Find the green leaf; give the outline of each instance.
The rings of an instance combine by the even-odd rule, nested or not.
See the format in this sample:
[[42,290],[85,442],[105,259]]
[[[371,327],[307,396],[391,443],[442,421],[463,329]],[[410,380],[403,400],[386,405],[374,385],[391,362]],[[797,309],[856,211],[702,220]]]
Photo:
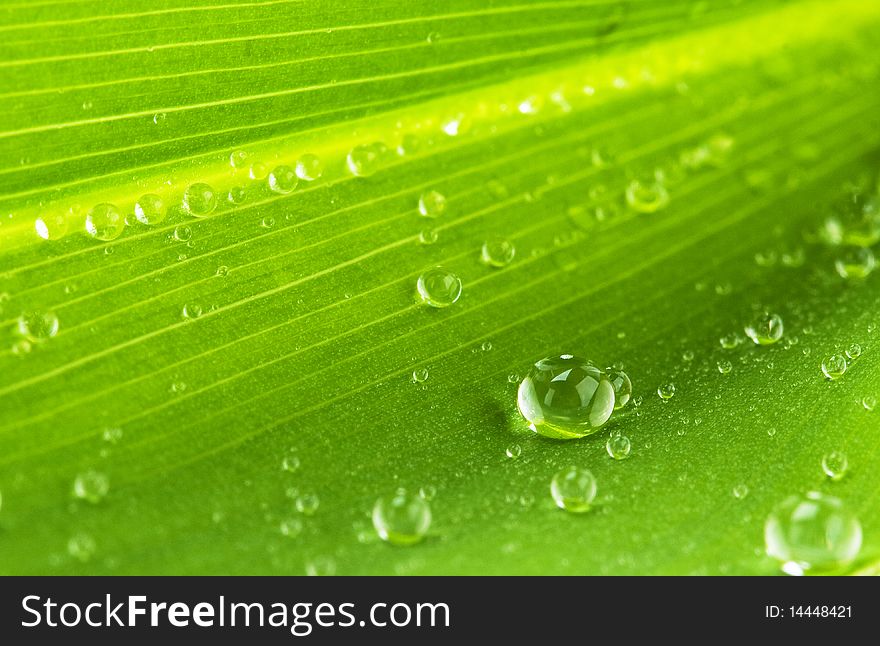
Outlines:
[[[878,199],[880,6],[873,1],[492,1],[335,3],[82,0],[8,3],[0,10],[0,454],[0,573],[679,574],[772,574],[779,566],[764,555],[763,521],[781,499],[815,489],[839,497],[861,523],[865,538],[858,559],[840,571],[874,573],[880,561],[876,397],[880,397],[875,276],[842,278],[834,266],[874,244],[875,221],[845,219]],[[517,384],[537,358],[566,352],[627,366],[636,398],[596,434],[575,441],[550,441],[531,432],[516,409]],[[401,487],[433,493],[431,532],[420,544],[402,548],[379,541],[369,519],[375,500]],[[568,514],[552,504],[549,479],[570,463],[591,470],[598,481],[598,503],[586,514]],[[464,291],[449,308],[430,308],[415,293],[418,276],[438,264],[460,276]],[[778,344],[721,346],[765,307],[785,322]],[[862,351],[839,380],[824,379],[821,362],[857,342]],[[500,237],[515,245],[513,262],[497,269],[480,260],[482,244]],[[850,468],[839,482],[825,477],[820,460],[834,450],[848,455]],[[610,431],[632,439],[629,459],[611,460],[604,445]],[[440,217],[419,215],[420,197],[432,205]],[[298,160],[315,181],[292,179]],[[664,403],[656,389],[672,382],[675,395]],[[650,204],[657,181],[670,197]],[[624,198],[637,181],[649,194]]]

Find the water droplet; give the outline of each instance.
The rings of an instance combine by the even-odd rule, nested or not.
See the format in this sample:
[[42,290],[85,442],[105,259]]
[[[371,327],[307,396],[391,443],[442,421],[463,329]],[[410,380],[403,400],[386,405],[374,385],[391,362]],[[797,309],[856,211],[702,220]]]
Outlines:
[[308,153],[301,156],[296,163],[296,174],[301,180],[309,182],[317,180],[323,175],[324,169],[323,161],[315,154]]
[[432,517],[429,503],[423,497],[411,494],[404,490],[398,490],[393,496],[379,498],[374,505],[372,512],[372,519],[375,530],[381,539],[395,545],[411,545],[417,543],[423,539],[427,533],[430,526]]
[[426,38],[427,42],[431,44],[435,44],[441,40],[441,33],[434,31],[429,32]]
[[43,341],[57,335],[60,325],[58,317],[52,312],[42,312],[32,311],[21,314],[17,321],[17,332],[31,342]]
[[269,187],[273,192],[284,195],[293,192],[297,187],[299,180],[298,176],[295,170],[289,166],[285,165],[275,167],[268,177],[268,183]]
[[426,381],[429,376],[429,372],[427,368],[417,368],[412,373],[412,378],[415,383],[422,383]]
[[513,243],[502,237],[492,237],[483,243],[481,251],[481,258],[482,262],[489,266],[499,268],[509,265],[515,257],[515,247]]
[[90,470],[79,474],[75,477],[73,485],[73,493],[76,498],[88,501],[93,504],[99,503],[107,494],[109,490],[109,481],[106,475],[102,473],[92,470]]
[[266,179],[269,173],[269,168],[264,162],[256,161],[250,165],[248,175],[252,180],[259,181]]
[[505,453],[506,457],[512,460],[516,460],[520,457],[522,453],[522,447],[518,444],[512,444],[506,448]]
[[305,566],[306,574],[309,576],[335,576],[337,568],[336,562],[331,557],[325,556],[318,556],[309,560]]
[[835,481],[841,480],[845,475],[848,469],[848,458],[844,453],[837,451],[833,451],[823,456],[821,463],[822,469],[826,476]]
[[417,135],[410,133],[406,133],[402,138],[396,149],[398,155],[400,156],[413,155],[418,153],[422,147],[422,141]]
[[281,466],[282,470],[287,472],[294,473],[298,471],[301,466],[301,462],[300,458],[296,455],[288,455],[283,458]]
[[637,180],[632,180],[628,185],[625,192],[626,202],[632,209],[640,213],[653,213],[665,207],[669,202],[669,195],[666,189],[661,183],[656,181],[644,182]]
[[777,431],[778,430],[774,427],[770,427],[767,431],[768,436],[773,437],[776,435]]
[[778,342],[783,335],[784,327],[781,317],[776,314],[767,312],[762,312],[755,317],[744,329],[747,336],[757,345],[769,345]]
[[125,225],[125,221],[124,217],[114,204],[103,203],[95,206],[90,210],[86,217],[85,224],[85,228],[88,234],[94,238],[104,241],[110,241],[119,237],[123,232]]
[[827,379],[834,380],[838,379],[843,376],[847,369],[847,364],[846,357],[842,354],[834,354],[824,360],[821,365],[821,369],[824,375]]
[[739,484],[733,487],[732,494],[737,499],[743,499],[748,496],[749,491],[749,487],[745,484]]
[[582,513],[588,511],[596,496],[597,490],[596,479],[589,470],[571,466],[556,473],[551,480],[550,489],[552,498],[558,507],[567,511],[575,513]]
[[624,407],[630,400],[632,393],[632,384],[630,379],[627,374],[620,369],[613,367],[606,368],[606,374],[611,382],[614,390],[615,400],[614,409],[618,410]]
[[232,204],[241,204],[246,200],[247,196],[247,189],[242,186],[235,186],[230,188],[227,194],[227,201]]
[[35,223],[35,230],[38,236],[46,240],[56,240],[64,236],[67,232],[69,227],[69,223],[66,217],[61,214],[45,214],[36,218]]
[[876,397],[869,395],[862,397],[861,403],[865,410],[869,411],[873,411],[876,406],[877,402]]
[[422,192],[418,202],[418,211],[423,217],[434,218],[441,216],[446,211],[447,205],[447,200],[442,194],[434,190]]
[[109,427],[103,430],[102,436],[103,440],[111,444],[115,444],[119,442],[123,435],[123,430],[118,427]]
[[862,544],[862,530],[858,519],[846,509],[842,501],[837,498],[817,492],[811,492],[803,496],[793,496],[786,499],[773,509],[765,523],[764,533],[767,554],[781,562],[783,571],[792,574],[799,574],[811,570],[827,570],[847,565],[857,557]]
[[296,498],[295,505],[296,509],[301,513],[308,516],[311,516],[315,514],[319,506],[320,502],[319,498],[316,494],[310,493],[305,493]]
[[178,241],[185,242],[191,239],[192,235],[192,230],[189,226],[183,225],[179,225],[174,228],[173,237]]
[[88,534],[80,532],[71,536],[67,543],[67,550],[70,556],[84,563],[89,561],[93,556],[97,548],[94,538]]
[[213,212],[217,205],[218,200],[217,195],[213,188],[207,184],[199,182],[188,186],[184,192],[182,203],[184,209],[190,214],[197,217],[203,217],[207,216]]
[[225,277],[229,274],[229,269],[226,265],[222,265],[217,268],[217,269],[215,273],[216,276],[221,277]]
[[163,201],[158,195],[150,193],[142,196],[135,205],[134,213],[138,221],[144,224],[150,225],[157,224],[164,221],[167,212]]
[[457,275],[442,267],[435,267],[426,271],[419,276],[417,283],[417,290],[422,300],[431,307],[442,308],[452,305],[459,299],[462,291],[462,284]]
[[876,267],[876,261],[874,253],[870,248],[864,247],[847,247],[839,251],[838,256],[835,260],[835,269],[840,276],[845,279],[862,279],[868,276]]
[[357,177],[366,177],[371,175],[377,171],[381,163],[381,148],[375,144],[365,144],[353,147],[347,155],[346,162],[350,172]]
[[580,438],[595,432],[609,420],[615,404],[614,387],[606,374],[586,360],[567,354],[545,358],[534,364],[529,373],[519,386],[517,400],[519,411],[538,434],[558,439]]
[[420,497],[429,502],[435,498],[437,492],[436,488],[432,485],[425,485],[420,488],[419,493]]
[[192,303],[184,305],[182,309],[182,314],[184,318],[189,319],[194,319],[198,318],[202,315],[203,311],[202,307],[200,305]]
[[670,400],[675,394],[676,390],[675,384],[670,382],[670,383],[661,384],[657,389],[657,392],[662,401],[666,401]]
[[857,359],[861,355],[862,351],[861,347],[858,343],[853,343],[846,349],[845,353],[848,358],[852,360]]
[[167,119],[167,113],[156,113],[153,117],[153,123],[157,125],[164,124]]
[[249,156],[245,151],[241,150],[236,150],[230,154],[230,164],[233,168],[238,169],[242,169],[248,166]]
[[11,352],[15,355],[20,357],[25,355],[32,351],[32,344],[26,339],[20,339],[13,342],[11,348]]
[[717,363],[717,368],[720,374],[728,374],[732,371],[733,365],[729,360],[719,360]]
[[294,517],[290,518],[287,518],[281,521],[279,527],[281,534],[290,538],[296,538],[301,534],[304,528],[304,525],[301,519]]
[[740,337],[733,333],[721,337],[719,341],[722,348],[727,349],[732,349],[736,347],[740,342]]
[[631,449],[631,441],[627,436],[617,433],[613,434],[607,439],[605,447],[607,452],[610,457],[616,460],[621,460],[625,459],[630,455]]
[[688,362],[693,361],[693,360],[695,356],[694,352],[690,350],[687,350],[683,352],[682,356],[682,360],[686,362]]
[[265,228],[272,228],[275,224],[275,218],[271,216],[265,216],[261,221],[261,226]]

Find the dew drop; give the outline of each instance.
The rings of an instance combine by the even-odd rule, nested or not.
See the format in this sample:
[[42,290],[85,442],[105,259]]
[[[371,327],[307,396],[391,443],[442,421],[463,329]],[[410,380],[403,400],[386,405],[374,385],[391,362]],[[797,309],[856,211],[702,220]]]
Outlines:
[[821,571],[849,565],[857,556],[862,544],[862,528],[857,518],[848,511],[840,499],[817,492],[810,492],[803,496],[791,496],[776,506],[766,519],[764,531],[767,554],[780,562],[784,571],[790,574],[800,574],[812,570]]
[[94,504],[99,503],[107,494],[109,490],[109,481],[106,475],[102,473],[92,470],[90,470],[79,474],[75,477],[73,485],[73,493],[76,498],[84,500]]
[[858,343],[853,343],[846,349],[845,353],[848,358],[852,360],[857,359],[861,355],[862,351],[861,347]]
[[675,383],[668,383],[662,384],[657,388],[657,392],[659,396],[664,402],[669,400],[675,395],[676,389]]
[[198,318],[202,315],[203,311],[202,307],[200,305],[192,303],[184,305],[182,309],[182,314],[184,318],[192,320]]
[[447,200],[442,194],[435,190],[422,192],[418,202],[418,211],[423,217],[436,218],[445,213],[447,206]]
[[515,247],[512,242],[502,237],[492,237],[483,243],[481,251],[481,259],[483,263],[491,267],[499,268],[507,266],[513,261],[515,254]]
[[31,352],[32,348],[31,342],[26,339],[19,339],[14,341],[11,347],[11,352],[16,356],[20,357],[25,355]]
[[624,407],[629,401],[632,395],[632,384],[630,379],[626,373],[622,370],[614,367],[610,367],[606,369],[606,374],[613,385],[615,400],[614,409],[618,410]]
[[296,455],[288,455],[283,458],[281,466],[282,470],[290,473],[294,473],[298,471],[301,466],[301,462],[300,458]]
[[296,538],[301,534],[304,528],[304,525],[301,519],[294,517],[292,518],[288,518],[281,521],[279,527],[281,534],[289,538]]
[[154,124],[159,125],[164,124],[167,119],[167,113],[155,113],[152,119]]
[[597,485],[596,480],[591,471],[572,466],[555,473],[550,484],[551,495],[556,505],[563,510],[574,513],[582,513],[589,510],[597,494]]
[[520,382],[521,378],[519,374],[517,373],[510,373],[507,378],[508,383],[511,384],[517,384]]
[[85,228],[88,234],[96,239],[104,241],[110,241],[119,237],[123,232],[125,225],[125,221],[124,217],[115,205],[107,203],[103,203],[95,206],[88,212],[85,222]]
[[506,457],[512,460],[516,460],[520,457],[522,453],[522,447],[518,444],[512,444],[506,448],[505,453]]
[[732,493],[735,498],[740,500],[746,498],[749,492],[749,487],[744,484],[739,484],[733,487]]
[[732,371],[733,365],[729,360],[719,360],[717,363],[717,368],[720,374],[728,374]]
[[336,562],[331,557],[325,556],[317,556],[306,562],[305,569],[307,576],[333,576],[336,574],[337,568]]
[[432,485],[428,484],[421,487],[419,491],[419,496],[428,502],[432,501],[435,497],[437,492],[436,488]]
[[314,181],[318,179],[323,175],[324,169],[323,161],[315,154],[308,153],[301,156],[296,163],[296,175],[302,180],[308,182]]
[[119,442],[122,438],[123,434],[123,430],[118,427],[110,427],[105,429],[102,434],[102,439],[106,442],[111,444],[115,444]]
[[423,229],[419,234],[419,242],[424,245],[430,245],[436,243],[439,237],[437,229]]
[[864,409],[868,411],[873,411],[876,406],[877,402],[876,397],[869,395],[862,397],[861,403]]
[[256,161],[250,165],[248,175],[252,180],[259,181],[266,179],[269,173],[269,168],[264,162]]
[[217,268],[217,269],[215,273],[216,276],[221,277],[226,277],[229,273],[229,269],[226,265],[222,265]]
[[233,168],[238,169],[242,169],[248,167],[249,155],[245,151],[241,150],[236,150],[230,154],[230,164]]
[[269,187],[273,192],[284,195],[292,192],[296,189],[299,179],[294,169],[286,165],[282,165],[273,169],[268,178],[268,183]]
[[217,205],[218,201],[217,195],[213,188],[205,183],[199,182],[188,186],[184,192],[182,203],[183,208],[190,214],[197,217],[204,217],[209,215],[213,212]]
[[615,404],[614,387],[606,374],[586,360],[569,354],[564,354],[543,359],[534,364],[529,373],[520,384],[517,397],[518,410],[536,432],[544,436],[559,439],[571,439],[583,437],[595,432],[609,420]]
[[17,324],[17,329],[18,333],[29,341],[34,342],[38,342],[48,339],[57,335],[60,325],[58,317],[52,312],[31,311],[23,313],[18,317]]
[[67,543],[67,550],[69,555],[79,561],[84,563],[89,561],[93,556],[97,548],[94,538],[88,534],[80,532],[70,537]]
[[873,272],[876,266],[876,261],[874,253],[870,248],[864,247],[847,247],[839,251],[838,257],[835,260],[835,269],[840,276],[845,279],[863,279]]
[[727,349],[732,349],[738,346],[740,342],[740,337],[733,333],[726,335],[721,337],[719,341],[722,348]]
[[427,380],[429,376],[429,372],[427,368],[417,368],[412,373],[412,378],[415,383],[423,383]]
[[242,203],[246,200],[247,196],[247,189],[242,186],[235,186],[230,188],[227,194],[227,200],[229,203],[237,205]]
[[173,236],[175,240],[183,242],[189,241],[192,237],[192,230],[189,226],[183,225],[179,225],[174,228]]
[[426,271],[419,276],[417,283],[417,290],[422,300],[431,307],[442,308],[452,305],[459,299],[462,291],[462,283],[456,274],[442,267],[435,267]]
[[139,222],[147,225],[151,225],[161,223],[165,219],[167,212],[163,201],[157,194],[144,194],[137,202],[134,210],[135,216]]
[[833,451],[823,456],[821,463],[822,469],[827,477],[834,481],[841,480],[845,475],[848,469],[848,458],[844,453],[837,451]]
[[841,378],[847,370],[847,362],[846,357],[842,354],[834,354],[822,361],[821,368],[822,372],[827,379],[834,380]]
[[274,227],[276,221],[274,217],[270,216],[265,216],[261,221],[261,226],[265,228],[270,228]]
[[605,445],[606,451],[610,457],[616,460],[623,460],[630,456],[631,448],[631,440],[626,436],[618,433],[614,433],[608,438]]
[[310,493],[305,493],[296,498],[295,504],[296,510],[307,516],[311,516],[315,514],[319,506],[320,502],[319,498],[316,494]]
[[773,344],[779,341],[783,335],[784,327],[781,317],[776,314],[767,312],[762,312],[756,316],[744,328],[746,335],[757,345],[768,345]]
[[349,152],[346,159],[346,163],[350,172],[357,177],[366,177],[371,175],[377,171],[381,162],[381,148],[376,144],[366,144],[353,147]]
[[669,195],[666,189],[661,183],[656,181],[644,182],[637,180],[632,180],[628,185],[625,192],[626,202],[632,209],[640,213],[653,213],[667,206],[669,202]]
[[67,233],[69,226],[69,221],[63,214],[45,214],[36,218],[35,223],[35,230],[38,236],[46,240],[56,240],[62,237]]
[[372,512],[372,522],[379,537],[383,540],[394,545],[405,546],[420,542],[426,535],[430,527],[432,516],[429,503],[423,497],[409,493],[405,490],[399,490],[392,496],[379,498],[374,505]]

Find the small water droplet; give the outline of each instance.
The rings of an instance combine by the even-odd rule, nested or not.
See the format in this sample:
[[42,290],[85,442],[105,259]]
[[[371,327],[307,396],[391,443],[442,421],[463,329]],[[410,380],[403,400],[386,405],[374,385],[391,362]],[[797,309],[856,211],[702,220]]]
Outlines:
[[779,315],[768,312],[761,312],[752,319],[744,328],[746,335],[757,345],[768,345],[776,343],[781,339],[784,329],[783,321]]
[[198,318],[202,315],[203,311],[201,305],[193,303],[188,303],[183,306],[182,310],[182,314],[184,318],[189,319],[194,319]]
[[659,181],[653,181],[643,182],[639,180],[632,180],[627,186],[625,194],[627,204],[634,210],[640,213],[653,213],[667,206],[669,202],[669,195],[665,187]]
[[606,451],[610,457],[616,460],[623,460],[630,456],[631,448],[631,440],[626,436],[618,433],[614,433],[608,438],[605,445]]
[[230,154],[230,164],[233,168],[238,169],[242,169],[248,166],[249,159],[249,155],[245,151],[241,150],[236,150]]
[[429,372],[427,368],[417,368],[412,373],[412,378],[415,383],[423,383],[427,380],[429,376]]
[[513,243],[502,237],[492,237],[483,243],[481,251],[481,258],[482,262],[491,267],[501,268],[507,266],[513,261],[515,254],[515,247]]
[[870,248],[864,247],[847,247],[838,251],[838,256],[835,260],[835,269],[840,276],[845,279],[863,279],[873,272],[876,266],[876,261],[874,253]]
[[729,360],[719,360],[717,363],[717,368],[720,374],[728,374],[732,371],[733,365]]
[[192,230],[189,226],[183,225],[179,225],[174,228],[173,237],[178,241],[185,242],[190,240],[192,236]]
[[834,354],[822,361],[821,368],[822,372],[827,379],[834,380],[841,378],[847,370],[847,362],[846,357],[842,354]]
[[93,504],[99,503],[107,494],[109,490],[109,480],[105,474],[92,470],[90,470],[79,474],[75,477],[73,485],[73,494],[76,498],[88,501]]
[[45,214],[36,218],[35,223],[35,230],[38,236],[45,240],[56,240],[63,237],[67,233],[69,226],[69,220],[62,214],[56,213],[54,214]]
[[280,522],[279,527],[281,534],[289,538],[296,538],[301,534],[304,528],[304,525],[301,519],[294,517],[290,518],[286,518]]
[[282,470],[290,473],[294,473],[298,471],[301,466],[301,462],[300,458],[296,455],[286,455],[282,460],[281,466]]
[[430,245],[436,243],[438,239],[438,231],[435,229],[425,229],[420,232],[419,237],[419,242],[424,245]]
[[85,228],[88,234],[94,238],[103,241],[110,241],[116,239],[122,234],[125,227],[125,218],[115,205],[107,203],[103,203],[95,206],[88,212],[85,222]]
[[743,499],[748,496],[749,491],[749,487],[745,484],[739,484],[733,487],[732,494],[737,499]]
[[227,276],[229,272],[229,268],[224,265],[222,265],[217,268],[215,275],[219,277],[223,277]]
[[550,486],[551,495],[556,505],[562,509],[574,513],[582,513],[589,510],[597,494],[597,484],[594,476],[589,470],[572,466],[558,472],[553,476]]
[[826,476],[835,481],[841,480],[847,472],[849,466],[847,456],[843,453],[836,450],[824,455],[821,462],[822,469]]
[[268,186],[274,193],[285,195],[294,191],[298,185],[299,179],[295,170],[289,166],[285,165],[281,165],[274,168],[268,177]]
[[516,460],[520,457],[522,453],[522,447],[518,444],[512,444],[507,447],[505,451],[506,457],[512,460]]
[[419,495],[425,500],[429,502],[435,498],[437,491],[435,486],[429,484],[421,487],[419,491]]
[[96,551],[97,547],[96,543],[93,537],[87,533],[79,532],[70,537],[67,543],[67,550],[70,556],[83,563],[87,562],[92,558]]
[[17,332],[31,342],[39,342],[56,336],[59,330],[60,324],[58,317],[52,312],[45,312],[32,311],[23,313],[18,317],[17,324]]
[[311,516],[315,514],[319,506],[320,502],[319,497],[313,493],[305,493],[296,498],[295,504],[296,510],[307,516]]
[[158,113],[154,114],[152,119],[154,124],[161,125],[165,123],[167,119],[167,114],[163,112],[164,113]]
[[441,216],[446,211],[447,205],[447,200],[442,194],[435,190],[422,192],[418,202],[418,211],[423,217],[434,218]]
[[271,216],[265,216],[261,221],[261,226],[265,228],[270,228],[274,227],[275,223],[275,218]]
[[676,391],[676,387],[674,383],[669,382],[669,383],[662,384],[657,388],[657,392],[662,401],[666,401],[670,400],[674,396]]
[[417,291],[424,302],[434,308],[443,308],[454,304],[460,297],[462,290],[462,283],[456,274],[442,267],[433,267],[420,275],[417,282]]
[[858,343],[853,343],[846,349],[845,353],[848,358],[852,360],[857,359],[861,355],[862,351],[861,347]]
[[862,398],[861,403],[865,410],[869,411],[873,411],[876,407],[877,401],[876,397],[871,395],[867,395]]
[[376,144],[366,144],[353,147],[347,155],[346,162],[349,170],[355,177],[368,177],[377,171],[381,163],[381,148]]
[[269,167],[264,163],[260,161],[255,161],[250,165],[248,174],[251,180],[260,181],[266,179],[269,173]]
[[246,187],[240,186],[235,186],[230,188],[227,194],[227,201],[232,204],[238,205],[243,203],[247,197],[247,191]]
[[379,498],[374,505],[372,512],[372,519],[375,530],[381,539],[389,543],[401,546],[412,545],[421,541],[429,530],[432,518],[430,506],[427,500],[420,496],[411,494],[401,489],[391,496]]

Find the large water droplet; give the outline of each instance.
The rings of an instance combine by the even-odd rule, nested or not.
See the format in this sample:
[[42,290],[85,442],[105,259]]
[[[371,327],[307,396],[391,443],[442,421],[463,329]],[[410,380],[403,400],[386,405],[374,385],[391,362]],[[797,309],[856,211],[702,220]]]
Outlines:
[[837,498],[817,492],[811,492],[803,496],[792,496],[780,503],[770,514],[765,523],[765,541],[767,554],[782,563],[784,571],[790,574],[799,574],[809,570],[826,570],[844,566],[852,562],[858,554],[862,544],[862,530],[858,519],[846,509],[842,501]]
[[392,544],[399,545],[412,545],[422,540],[428,531],[432,518],[430,506],[426,499],[418,495],[412,494],[404,490],[398,490],[393,496],[379,498],[373,507],[372,516],[373,525],[380,538]]
[[570,439],[583,437],[597,431],[610,417],[615,405],[614,387],[605,373],[584,359],[567,354],[538,360],[521,383],[518,390],[517,404],[520,412],[538,434],[558,439]]
[[417,290],[422,300],[427,304],[436,308],[443,308],[452,305],[459,299],[462,289],[461,281],[456,274],[442,267],[435,267],[425,271],[417,280]]
[[762,312],[753,318],[751,322],[745,326],[744,330],[747,336],[757,345],[768,345],[776,343],[781,339],[784,329],[783,321],[779,315],[767,312]]
[[556,473],[551,480],[550,489],[552,498],[558,507],[567,511],[575,513],[582,513],[589,510],[597,492],[597,484],[594,476],[589,470],[571,466]]
[[95,206],[90,210],[86,217],[85,226],[87,233],[98,240],[109,241],[116,239],[122,234],[125,226],[125,218],[115,205],[107,203],[103,203]]

